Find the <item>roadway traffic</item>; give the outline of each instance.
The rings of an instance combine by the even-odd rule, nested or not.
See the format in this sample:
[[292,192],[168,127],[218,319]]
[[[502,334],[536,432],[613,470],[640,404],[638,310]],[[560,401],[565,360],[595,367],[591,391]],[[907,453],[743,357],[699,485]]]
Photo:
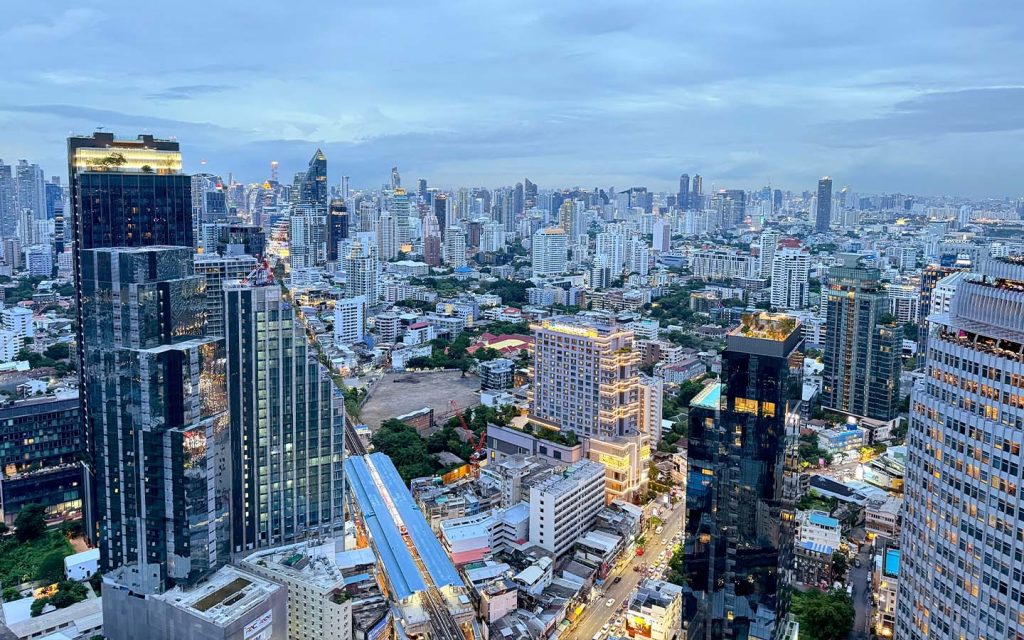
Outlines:
[[[592,600],[586,607],[569,636],[570,640],[591,640],[598,637],[605,638],[611,631],[624,636],[624,611],[639,582],[646,577],[657,578],[664,574],[656,568],[664,562],[666,566],[676,544],[682,540],[683,518],[685,511],[685,499],[681,499],[667,511],[662,511],[659,515],[662,521],[660,534],[654,527],[648,529],[644,535],[646,541],[644,556],[634,556],[627,561],[617,564],[607,577],[603,588],[595,588]],[[640,566],[647,567],[646,571],[636,570]]]

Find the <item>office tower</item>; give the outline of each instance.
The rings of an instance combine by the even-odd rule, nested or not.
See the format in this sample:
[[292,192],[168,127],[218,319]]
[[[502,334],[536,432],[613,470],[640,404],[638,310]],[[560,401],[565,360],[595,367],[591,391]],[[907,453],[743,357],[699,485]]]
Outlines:
[[240,551],[292,542],[315,534],[330,535],[343,529],[343,488],[342,481],[344,416],[340,393],[336,402],[329,370],[320,364],[316,352],[308,347],[304,327],[270,274],[261,270],[248,279],[224,283],[228,369],[228,394],[234,460],[244,460],[242,472],[233,475],[231,522],[233,551]]
[[654,250],[663,253],[667,252],[671,250],[671,235],[672,235],[670,223],[666,220],[662,219],[658,219],[654,221],[653,228],[652,244]]
[[50,181],[45,183],[45,196],[46,218],[53,219],[57,213],[58,209],[63,210],[64,191],[58,176],[52,176]]
[[412,232],[410,216],[410,206],[409,197],[405,190],[401,188],[396,188],[393,193],[391,209],[391,214],[394,220],[395,229],[396,247],[400,247],[404,244],[411,242],[412,238]]
[[698,174],[694,174],[692,181],[692,190],[688,202],[688,207],[690,208],[703,209],[703,194],[702,177]]
[[684,172],[679,179],[679,189],[677,195],[677,204],[678,208],[684,210],[688,208],[690,196],[690,176]]
[[917,359],[919,366],[923,368],[927,361],[928,318],[932,311],[932,305],[933,293],[939,283],[947,276],[959,271],[956,267],[932,264],[924,267],[921,272],[917,323],[919,327]]
[[722,189],[717,192],[713,199],[713,206],[719,214],[722,227],[728,229],[743,224],[746,216],[746,192],[742,190],[730,189]]
[[766,229],[762,233],[759,239],[760,277],[765,278],[771,277],[774,257],[781,235],[779,231],[772,229]]
[[30,210],[32,219],[46,219],[46,202],[44,173],[38,165],[29,163],[25,160],[19,160],[15,175],[17,210],[22,211]]
[[558,227],[548,227],[537,231],[532,237],[531,247],[532,265],[532,273],[534,277],[542,277],[561,274],[565,272],[567,259],[567,239],[566,232]]
[[840,256],[841,264],[829,269],[827,290],[823,291],[827,325],[824,354],[823,389],[822,396],[824,406],[838,411],[880,420],[889,420],[897,414],[903,329],[888,315],[889,303],[887,293],[880,283],[879,269],[865,267],[860,256],[845,254]]
[[80,426],[80,401],[76,392],[61,395],[15,401],[0,406],[0,521],[12,528],[21,509],[28,504],[40,504],[45,507],[48,519],[70,517],[77,518],[81,512],[83,497],[83,471],[80,462],[81,449]]
[[349,237],[349,219],[347,208],[343,199],[335,198],[330,201],[328,212],[328,219],[327,224],[328,238],[327,257],[328,261],[334,262],[339,259],[339,247],[341,242]]
[[774,308],[788,310],[801,309],[807,306],[809,290],[810,258],[809,253],[801,247],[786,246],[775,251],[772,262],[771,279],[771,303]]
[[340,197],[347,200],[350,195],[350,176],[342,176],[340,184]]
[[337,346],[349,345],[362,341],[365,333],[366,299],[363,295],[352,298],[343,298],[335,301],[334,314],[334,341]]
[[747,638],[754,620],[784,618],[787,604],[779,601],[791,557],[793,509],[798,490],[798,469],[793,459],[798,425],[797,413],[801,399],[802,331],[795,319],[762,313],[744,317],[741,325],[727,334],[722,360],[721,382],[708,386],[691,401],[689,417],[686,560],[687,583],[699,594],[698,616],[690,622],[690,638],[735,639]]
[[521,217],[525,211],[524,201],[525,203],[525,191],[522,183],[516,183],[512,196],[512,208],[514,216]]
[[[135,140],[118,140],[112,133],[98,132],[89,137],[68,138],[68,171],[71,193],[71,216],[77,320],[76,339],[80,390],[86,388],[85,365],[90,345],[85,341],[83,313],[82,251],[102,248],[171,245],[191,248],[193,244],[191,213],[191,181],[189,176],[181,173],[181,156],[178,143],[144,135]],[[102,485],[101,479],[92,477],[97,459],[97,434],[92,426],[103,420],[103,405],[93,406],[89,392],[82,395],[83,435],[86,451],[87,483],[94,495],[85,504],[86,533],[92,538],[97,532],[97,520],[107,518],[103,511],[96,513],[93,509],[99,502],[98,492],[111,489]],[[119,565],[125,552],[121,547],[114,555],[100,556],[115,561],[104,566],[110,567]]]
[[549,551],[557,560],[575,545],[576,540],[592,526],[598,513],[605,505],[605,466],[589,460],[582,460],[573,464],[561,473],[550,476],[530,488],[530,523],[529,542]]
[[206,226],[203,233],[209,238],[204,239],[204,245],[209,245],[206,254],[229,255],[236,255],[245,254],[258,259],[263,258],[266,252],[266,233],[261,226],[238,223],[220,223]]
[[232,460],[229,454],[223,339],[205,336],[205,281],[193,273],[191,247],[162,246],[138,248],[93,248],[80,251],[80,298],[85,364],[82,376],[90,453],[96,488],[101,568],[105,571],[122,568],[122,575],[142,593],[160,592],[171,583],[191,584],[227,560],[229,538],[227,531]]
[[256,258],[247,254],[222,256],[208,253],[194,255],[194,274],[205,277],[206,287],[205,295],[206,309],[207,335],[223,337],[225,333],[224,301],[223,286],[225,282],[246,278],[259,266]]
[[776,189],[773,192],[773,211],[777,212],[781,210],[783,205],[783,195],[782,190]]
[[816,205],[815,230],[820,233],[824,233],[828,231],[831,220],[832,206],[832,179],[826,176],[820,179],[818,182]]
[[432,267],[437,267],[441,265],[441,238],[438,236],[430,235],[423,238],[423,258],[425,263]]
[[907,443],[907,461],[895,638],[914,640],[929,638],[1014,638],[1024,636],[1024,605],[1019,567],[1024,550],[1018,513],[1024,513],[1024,498],[1020,488],[1020,451],[1024,433],[1024,262],[1019,258],[988,259],[977,268],[981,275],[961,279],[948,311],[931,315],[926,376],[913,390]]
[[422,202],[426,202],[428,197],[428,193],[427,180],[420,177],[417,182],[417,194],[421,201]]
[[637,433],[639,428],[639,353],[633,349],[633,331],[600,319],[585,319],[564,317],[532,325],[535,341],[534,360],[535,380],[532,394],[530,415],[533,420],[547,427],[584,436],[606,439]]
[[305,174],[300,174],[298,198],[297,202],[311,206],[321,211],[326,211],[328,205],[327,162],[325,154],[318,148],[310,160]]
[[361,296],[365,297],[368,305],[372,306],[377,303],[379,296],[378,282],[380,265],[375,245],[366,244],[358,238],[352,242],[348,255],[343,259],[344,271],[346,275],[345,286],[345,297],[350,298]]
[[466,253],[466,236],[462,229],[455,227],[447,229],[442,245],[444,263],[453,268],[463,267],[467,264]]
[[447,195],[442,192],[434,196],[433,208],[441,238],[443,239],[447,228],[448,220],[448,205],[449,203]]
[[524,178],[524,211],[538,206],[539,202],[539,194],[537,185],[527,178]]

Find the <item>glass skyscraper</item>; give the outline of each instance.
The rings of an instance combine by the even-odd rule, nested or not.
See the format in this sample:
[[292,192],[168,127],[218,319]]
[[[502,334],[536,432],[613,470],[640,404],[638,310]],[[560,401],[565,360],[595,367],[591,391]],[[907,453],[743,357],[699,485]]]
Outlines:
[[802,384],[802,332],[798,323],[790,318],[762,313],[744,318],[740,327],[729,333],[722,357],[722,382],[707,386],[692,402],[689,415],[686,556],[685,563],[689,585],[699,597],[698,615],[689,623],[690,638],[723,639],[746,639],[755,625],[771,625],[785,614],[786,602],[779,602],[780,587],[785,583],[791,555],[794,504],[798,487],[794,446]]
[[226,411],[226,373],[222,339],[206,337],[205,279],[193,275],[192,248],[159,246],[140,248],[106,248],[81,250],[80,299],[85,349],[84,388],[88,409],[90,459],[94,476],[102,569],[121,569],[123,581],[146,593],[160,591],[170,583],[192,583],[228,559],[227,514],[232,460],[228,456],[228,421]]
[[312,535],[337,533],[343,528],[343,459],[344,403],[329,375],[307,343],[305,331],[290,304],[283,300],[280,288],[265,273],[258,273],[250,280],[224,282],[229,381],[228,385],[233,459],[245,461],[233,478],[232,531],[234,551],[243,551],[296,541]]
[[932,638],[1024,638],[1024,543],[1021,446],[1024,441],[1024,259],[991,259],[979,267],[980,276],[971,276],[959,282],[948,312],[930,315],[926,376],[913,390],[908,435],[901,559],[895,637],[904,640]]

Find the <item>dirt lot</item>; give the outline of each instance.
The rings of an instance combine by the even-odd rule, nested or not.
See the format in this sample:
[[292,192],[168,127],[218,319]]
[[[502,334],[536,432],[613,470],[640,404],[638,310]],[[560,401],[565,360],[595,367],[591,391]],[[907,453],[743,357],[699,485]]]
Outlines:
[[361,410],[360,421],[374,430],[385,420],[430,406],[434,411],[436,418],[450,413],[449,400],[454,399],[462,409],[479,404],[479,378],[468,374],[464,379],[459,371],[451,372],[441,372],[389,373],[377,384]]

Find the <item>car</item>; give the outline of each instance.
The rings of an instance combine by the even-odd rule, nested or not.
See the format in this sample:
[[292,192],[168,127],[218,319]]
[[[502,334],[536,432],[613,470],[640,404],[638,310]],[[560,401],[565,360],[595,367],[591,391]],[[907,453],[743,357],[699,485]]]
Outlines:
[[663,538],[662,537],[661,541],[660,541],[662,545],[667,545],[667,539]]
[[610,626],[610,624],[609,623],[605,623],[601,629],[601,632],[606,632],[609,630]]
[[662,532],[664,528],[663,526],[658,526],[655,531],[655,533],[660,535]]
[[605,603],[605,607],[610,607],[614,606],[615,602],[615,598],[609,598]]
[[862,563],[860,559],[858,558],[854,561],[854,565],[856,568],[860,568],[862,565]]
[[613,581],[613,584],[618,584],[622,581],[622,577],[620,576],[616,576]]

